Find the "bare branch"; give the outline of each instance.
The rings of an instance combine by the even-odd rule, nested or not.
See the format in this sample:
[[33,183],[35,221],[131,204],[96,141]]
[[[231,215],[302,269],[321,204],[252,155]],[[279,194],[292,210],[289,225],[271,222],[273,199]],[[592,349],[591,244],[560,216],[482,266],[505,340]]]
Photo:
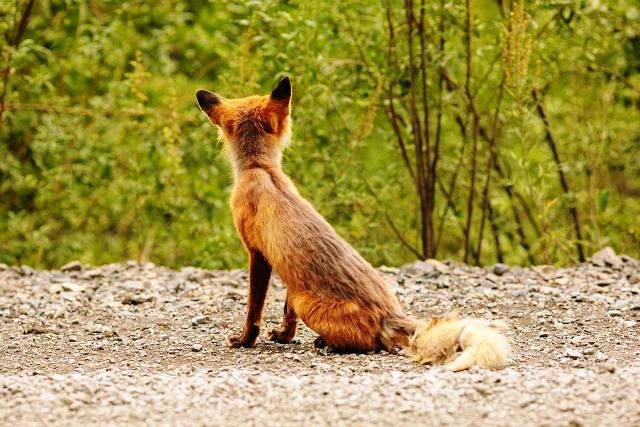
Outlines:
[[572,200],[568,181],[563,170],[556,142],[551,130],[547,114],[543,106],[541,97],[535,88],[532,92],[532,97],[536,104],[536,110],[544,125],[545,129],[545,139],[552,153],[553,157],[558,173],[560,183],[565,196],[570,199],[570,204],[569,211],[572,218],[576,235],[576,248],[580,262],[585,262],[585,257],[582,242],[582,236],[580,223],[577,209],[574,201]]
[[504,75],[498,89],[499,92],[493,120],[490,148],[487,162],[485,182],[483,193],[483,201],[479,233],[477,244],[476,255],[475,261],[476,265],[480,265],[483,240],[483,235],[485,223],[485,219],[488,211],[490,202],[489,197],[491,178],[491,173],[494,167],[495,160],[497,155],[497,131],[500,109],[504,90],[505,78]]

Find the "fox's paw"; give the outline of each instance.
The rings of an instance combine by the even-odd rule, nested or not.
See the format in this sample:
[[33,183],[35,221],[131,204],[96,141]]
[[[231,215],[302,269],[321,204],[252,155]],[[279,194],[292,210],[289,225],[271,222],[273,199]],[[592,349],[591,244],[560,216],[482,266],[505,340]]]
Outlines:
[[321,355],[326,355],[330,354],[334,352],[334,349],[330,347],[322,337],[317,337],[314,341],[314,348],[317,353]]
[[251,340],[247,339],[243,334],[231,334],[227,336],[226,343],[227,347],[232,348],[238,348],[242,347],[249,348],[254,347],[256,339]]
[[266,331],[266,336],[267,340],[282,344],[290,344],[294,337],[287,331],[280,328],[273,328]]
[[327,344],[322,337],[318,336],[314,341],[314,343],[313,344],[315,349],[319,350],[323,349],[327,347]]

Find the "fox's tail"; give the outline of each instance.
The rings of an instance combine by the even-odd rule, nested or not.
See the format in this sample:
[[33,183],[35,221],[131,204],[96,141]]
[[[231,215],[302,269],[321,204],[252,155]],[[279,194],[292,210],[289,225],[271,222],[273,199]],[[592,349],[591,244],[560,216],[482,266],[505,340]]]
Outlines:
[[499,369],[505,366],[511,350],[510,342],[503,332],[507,330],[508,326],[505,322],[468,318],[459,318],[457,312],[453,312],[444,316],[431,319],[427,321],[413,321],[414,327],[406,346],[409,354],[416,362],[424,364],[444,364],[446,368],[452,371],[460,371],[476,366],[486,369]]

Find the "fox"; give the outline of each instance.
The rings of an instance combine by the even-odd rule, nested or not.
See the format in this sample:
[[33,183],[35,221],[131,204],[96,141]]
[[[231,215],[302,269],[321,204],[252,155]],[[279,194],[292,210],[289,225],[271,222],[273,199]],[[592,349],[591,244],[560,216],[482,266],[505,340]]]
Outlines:
[[[291,109],[292,87],[289,77],[283,77],[269,94],[233,99],[202,89],[196,91],[197,105],[217,129],[232,167],[234,182],[230,203],[234,224],[249,257],[249,278],[246,316],[242,330],[227,337],[226,345],[231,348],[253,348],[260,334],[265,299],[272,273],[276,272],[286,287],[283,319],[281,325],[266,332],[266,340],[288,345],[295,338],[299,319],[318,335],[313,346],[344,353],[393,352],[397,348],[412,348],[416,351],[424,351],[426,356],[419,360],[442,361],[427,355],[430,343],[421,338],[423,333],[432,336],[423,328],[419,328],[420,322],[404,313],[399,301],[378,272],[348,243],[343,239],[311,204],[301,196],[293,182],[282,170],[282,156],[291,139]],[[448,351],[456,351],[460,344],[438,335],[436,346],[448,345]],[[495,340],[495,334],[486,334],[478,337]],[[498,352],[500,346],[487,347]]]

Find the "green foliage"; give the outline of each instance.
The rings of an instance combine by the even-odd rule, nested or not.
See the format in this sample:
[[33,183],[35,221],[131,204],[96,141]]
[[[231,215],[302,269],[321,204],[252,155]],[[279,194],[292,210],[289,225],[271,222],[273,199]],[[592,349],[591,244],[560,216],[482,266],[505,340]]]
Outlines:
[[[191,0],[142,2],[126,0],[99,2],[90,0],[0,1],[0,262],[55,267],[74,258],[93,265],[130,258],[174,266],[196,265],[215,269],[243,266],[246,256],[233,227],[227,199],[233,181],[214,129],[197,108],[193,92],[200,86],[233,98],[268,91],[280,75],[287,73],[294,81],[294,144],[285,157],[285,168],[306,196],[343,236],[375,264],[400,264],[414,257],[399,241],[388,219],[411,244],[419,242],[416,190],[403,164],[385,109],[384,87],[391,78],[401,86],[407,78],[406,52],[399,51],[400,71],[387,65],[387,28],[384,1],[309,2],[280,0],[233,2]],[[500,114],[499,156],[506,176],[494,185],[490,196],[506,262],[525,263],[531,259],[520,244],[509,198],[499,189],[509,185],[529,207],[533,221],[524,224],[536,262],[567,263],[575,261],[574,236],[568,208],[576,204],[581,217],[587,253],[607,244],[632,255],[640,256],[640,112],[640,9],[635,1],[528,1],[518,25],[510,28],[508,10],[502,16],[496,2],[473,1],[473,82],[484,125],[490,129],[498,85],[505,73],[509,78]],[[457,210],[447,209],[444,194],[438,189],[434,216],[443,227],[437,257],[460,259],[466,199],[469,188],[469,142],[461,134],[455,113],[467,114],[460,91],[444,93],[440,179],[446,184],[460,170],[452,198]],[[430,68],[429,87],[437,87],[438,70],[445,69],[459,83],[464,82],[464,4],[426,1]],[[545,141],[545,131],[530,96],[531,88],[544,89],[544,103],[571,191],[563,193],[553,159]],[[497,250],[487,229],[482,263],[495,262]],[[446,49],[441,56],[436,49],[441,16],[445,21]],[[392,2],[394,22],[402,21],[402,2]],[[488,151],[483,144],[479,156],[483,163]],[[476,179],[484,183],[484,162]],[[400,25],[397,37],[406,37]]]

